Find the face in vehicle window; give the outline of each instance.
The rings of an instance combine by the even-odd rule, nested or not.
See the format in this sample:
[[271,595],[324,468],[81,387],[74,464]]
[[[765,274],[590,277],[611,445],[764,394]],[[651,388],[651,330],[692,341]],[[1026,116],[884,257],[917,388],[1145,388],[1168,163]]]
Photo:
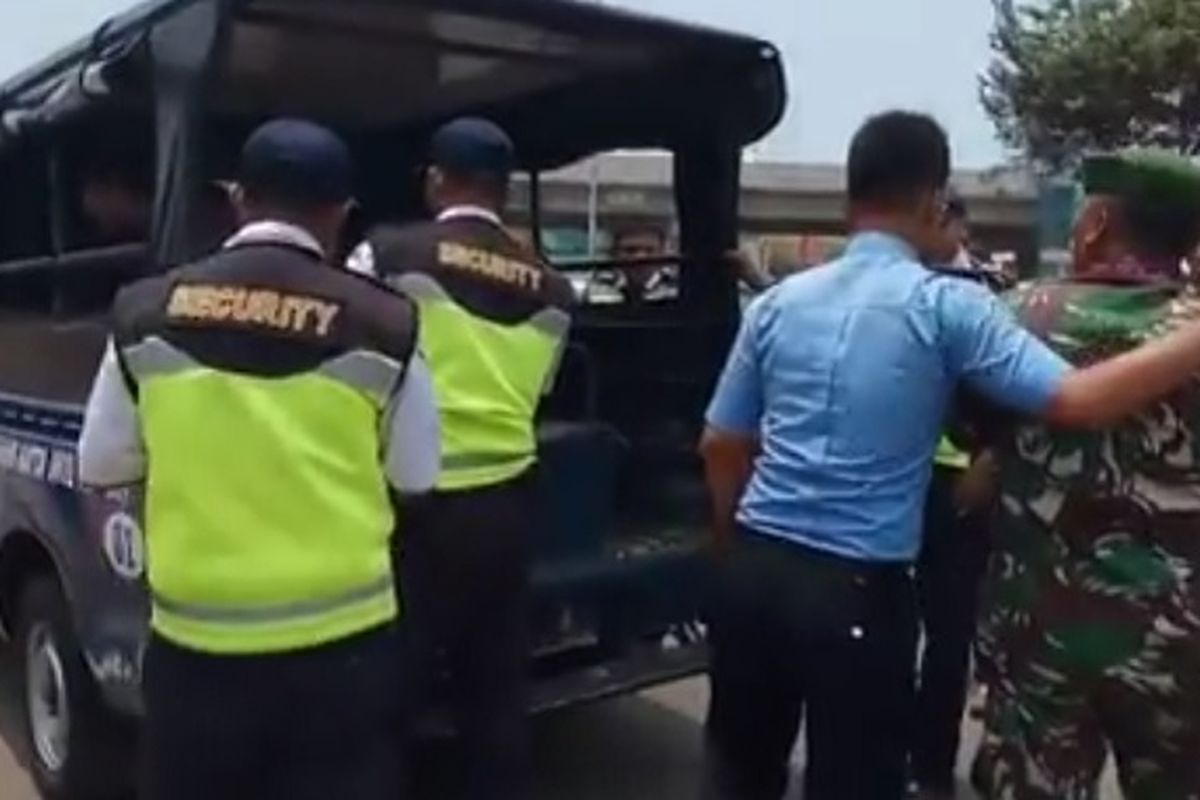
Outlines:
[[[678,273],[677,266],[651,263],[623,267],[617,274],[616,283],[625,301],[634,303],[669,299],[678,296]],[[618,231],[613,236],[612,257],[619,262],[635,262],[662,256],[667,254],[666,233],[660,230],[647,228]]]
[[97,170],[83,175],[80,191],[80,203],[85,231],[86,245],[99,246],[143,242],[148,238],[152,209],[152,197],[148,182],[141,181],[135,176],[123,174],[115,170]]

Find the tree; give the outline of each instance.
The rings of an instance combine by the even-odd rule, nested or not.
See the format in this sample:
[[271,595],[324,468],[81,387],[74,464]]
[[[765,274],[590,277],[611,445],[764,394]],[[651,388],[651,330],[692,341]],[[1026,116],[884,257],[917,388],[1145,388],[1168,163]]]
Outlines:
[[1035,4],[1018,4],[1012,0],[993,0],[997,22],[992,36],[993,60],[981,79],[981,99],[1003,142],[1040,166],[1053,170],[1071,167],[1085,152],[1134,145],[1161,145],[1190,155],[1200,153],[1200,0],[1044,0]]

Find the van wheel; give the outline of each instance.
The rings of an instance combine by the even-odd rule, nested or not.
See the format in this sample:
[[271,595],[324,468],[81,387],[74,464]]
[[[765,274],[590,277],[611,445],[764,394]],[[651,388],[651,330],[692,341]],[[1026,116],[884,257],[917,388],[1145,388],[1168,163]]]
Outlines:
[[47,800],[111,800],[128,791],[132,783],[131,726],[123,723],[102,704],[96,684],[86,666],[60,588],[53,578],[41,577],[28,581],[21,595],[17,632],[20,658],[27,752],[30,772],[41,795]]

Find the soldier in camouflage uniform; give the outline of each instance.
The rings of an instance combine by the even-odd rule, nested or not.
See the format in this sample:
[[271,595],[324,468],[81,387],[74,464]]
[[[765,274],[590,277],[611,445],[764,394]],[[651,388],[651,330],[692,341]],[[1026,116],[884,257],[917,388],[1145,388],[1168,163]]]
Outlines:
[[[989,690],[983,739],[973,778],[984,797],[1008,800],[1083,800],[1097,797],[1099,778],[1109,751],[1115,756],[1125,797],[1135,800],[1200,800],[1200,511],[1200,382],[1196,381],[1116,428],[1090,433],[1052,430],[1039,423],[1020,424],[1004,438],[1000,459],[1002,499],[980,644],[981,672]],[[1200,172],[1182,158],[1144,151],[1089,160],[1083,171],[1087,200],[1076,228],[1073,273],[1069,279],[1037,282],[1012,292],[1013,305],[1026,324],[1076,365],[1091,364],[1159,337],[1182,322],[1200,318],[1200,300],[1180,282],[1180,264],[1200,240]]]

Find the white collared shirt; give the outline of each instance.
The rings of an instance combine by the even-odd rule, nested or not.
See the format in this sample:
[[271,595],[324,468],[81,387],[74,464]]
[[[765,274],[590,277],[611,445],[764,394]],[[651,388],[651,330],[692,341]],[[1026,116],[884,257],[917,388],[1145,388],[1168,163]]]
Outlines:
[[310,251],[320,257],[324,257],[324,249],[318,241],[310,232],[295,224],[277,220],[263,220],[246,224],[224,242],[223,249],[249,245],[271,244],[291,246]]
[[503,226],[502,220],[496,212],[478,205],[468,204],[450,206],[436,216],[436,222],[444,222],[457,219],[477,219],[489,222],[499,227]]

